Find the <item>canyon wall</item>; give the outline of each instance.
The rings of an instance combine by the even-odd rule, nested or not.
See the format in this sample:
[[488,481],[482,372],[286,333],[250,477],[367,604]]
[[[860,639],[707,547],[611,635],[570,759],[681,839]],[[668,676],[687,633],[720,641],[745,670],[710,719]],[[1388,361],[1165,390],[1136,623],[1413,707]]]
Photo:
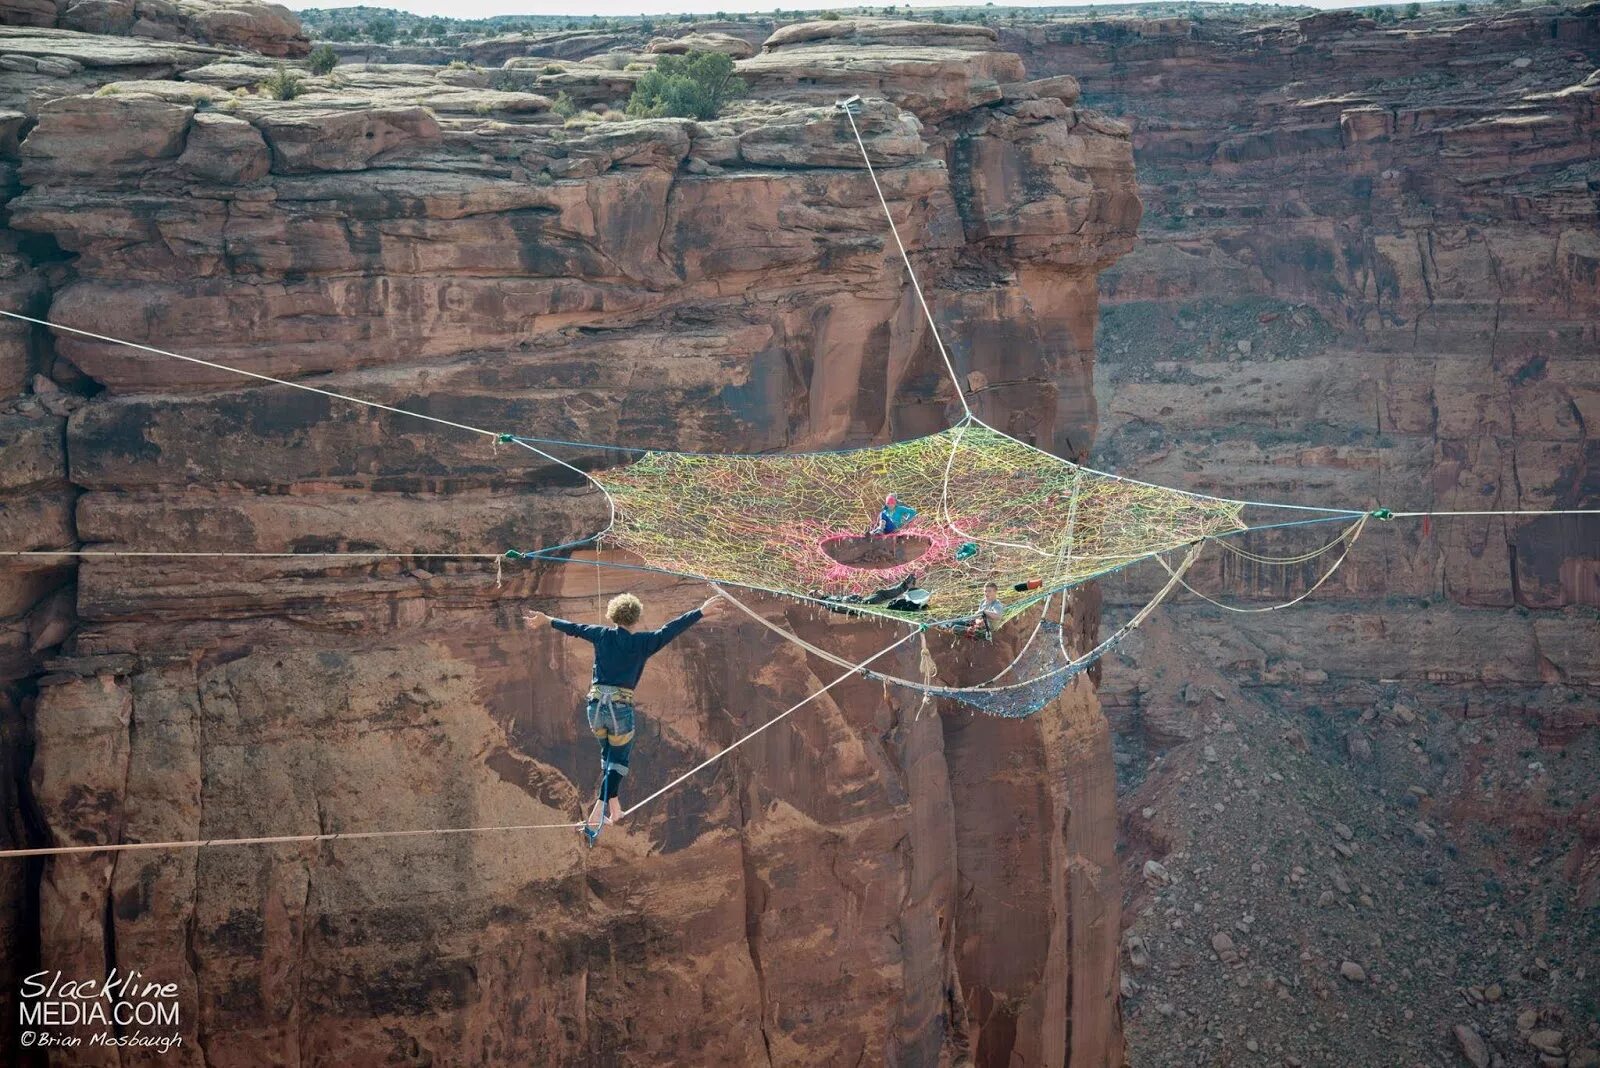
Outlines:
[[[1079,75],[1088,100],[1129,120],[1146,212],[1136,250],[1101,278],[1098,463],[1170,485],[1260,500],[1401,511],[1595,508],[1600,505],[1600,335],[1600,5],[1448,13],[1383,25],[1350,11],[1277,21],[1185,18],[1104,20],[1010,28],[1001,37],[1038,72]],[[1600,525],[1593,516],[1374,521],[1328,584],[1294,610],[1242,616],[1181,596],[1106,668],[1102,695],[1118,735],[1136,971],[1128,1010],[1136,1064],[1274,1055],[1294,1063],[1469,1063],[1467,1029],[1499,1063],[1594,1062],[1600,986],[1600,812],[1592,784],[1600,770]],[[1339,553],[1286,569],[1211,553],[1194,585],[1234,605],[1255,610],[1307,591]],[[1314,547],[1339,531],[1335,524],[1253,543],[1271,553]],[[1135,581],[1108,585],[1107,627],[1149,593]],[[1529,1040],[1543,1030],[1564,1036],[1547,1050]],[[1340,970],[1349,960],[1368,973],[1358,984]]]
[[[34,29],[0,30],[0,45],[25,59],[2,73],[6,303],[62,323],[487,429],[623,445],[742,451],[838,447],[904,437],[947,425],[955,400],[835,98],[862,92],[861,130],[959,365],[987,421],[1049,449],[1083,452],[1095,433],[1091,377],[1099,272],[1130,248],[1139,214],[1127,126],[1079,106],[1073,78],[1033,82],[988,31],[842,21],[795,28],[741,65],[751,96],[719,120],[571,121],[552,114],[554,92],[603,104],[620,72],[577,64],[528,71],[524,91],[500,91],[477,69],[344,66],[284,102],[250,91],[268,67],[207,45]],[[713,1063],[1120,1064],[1116,984],[1120,902],[1110,735],[1087,678],[1032,721],[998,721],[854,679],[650,805],[585,852],[571,830],[68,857],[5,867],[9,965],[97,975],[109,964],[180,983],[185,1046],[163,1064]],[[416,556],[402,560],[37,558],[7,564],[3,718],[15,800],[8,844],[82,843],[562,822],[576,817],[594,782],[595,751],[577,716],[587,650],[523,627],[526,608],[592,620],[611,591],[638,589],[652,625],[704,598],[704,587],[609,569]],[[600,528],[605,506],[571,471],[493,439],[76,336],[7,326],[4,352],[6,548],[263,552],[497,553],[561,542]],[[827,668],[740,617],[689,631],[650,668],[630,793],[640,799],[834,678]],[[855,660],[899,634],[769,600],[758,611]],[[974,677],[1004,652],[932,640],[948,678]],[[613,453],[575,449],[562,458],[587,468],[617,462]],[[1087,594],[1073,615],[1086,643],[1099,613]],[[892,665],[916,673],[915,644]]]

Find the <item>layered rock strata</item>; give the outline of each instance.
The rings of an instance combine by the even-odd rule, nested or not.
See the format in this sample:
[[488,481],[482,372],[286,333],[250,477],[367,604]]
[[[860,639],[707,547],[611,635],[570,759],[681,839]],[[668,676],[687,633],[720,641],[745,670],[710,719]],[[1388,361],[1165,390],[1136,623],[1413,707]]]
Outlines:
[[[1079,22],[1003,33],[1033,72],[1078,75],[1089,101],[1130,119],[1146,212],[1137,249],[1102,278],[1099,461],[1159,482],[1254,499],[1407,511],[1595,508],[1600,182],[1600,8],[1592,5],[1439,14],[1388,26],[1348,11],[1273,22],[1186,18]],[[1512,1065],[1534,1056],[1515,1023],[1520,1013],[1566,1021],[1567,1055],[1585,1059],[1599,964],[1591,950],[1600,819],[1589,784],[1600,761],[1596,649],[1600,647],[1600,524],[1590,517],[1498,518],[1373,523],[1331,582],[1293,611],[1239,617],[1185,597],[1104,678],[1131,791],[1125,801],[1131,903],[1152,967],[1132,1005],[1135,1057],[1153,1062],[1256,1055],[1392,1063],[1456,1063],[1458,1023]],[[1216,556],[1195,585],[1254,609],[1304,593],[1336,556],[1289,569]],[[1257,954],[1220,967],[1207,941],[1215,923]],[[1354,953],[1379,984],[1366,997],[1337,970]],[[1272,553],[1313,547],[1332,526],[1256,545]],[[1151,890],[1140,872],[1146,859],[1166,860],[1178,882]],[[1111,590],[1108,626],[1147,592],[1128,584]]]
[[[208,55],[88,93],[30,88],[8,166],[16,178],[7,212],[34,305],[59,322],[488,429],[604,443],[734,451],[841,447],[908,436],[946,426],[955,400],[835,98],[854,83],[869,97],[858,121],[945,335],[987,421],[1049,449],[1083,451],[1095,430],[1090,384],[1099,272],[1129,248],[1139,214],[1126,126],[1080,107],[1062,79],[1030,84],[1020,62],[980,32],[954,41],[863,23],[872,43],[795,35],[742,62],[753,96],[717,121],[560,121],[546,92],[490,88],[469,71],[344,66],[291,102],[250,93],[258,60]],[[579,1063],[1114,1063],[1121,1057],[1115,981],[1118,900],[1110,738],[1087,679],[1034,721],[998,722],[855,679],[580,850],[571,830],[72,858],[44,864],[36,892],[41,961],[69,972],[130,965],[180,982],[189,1063]],[[61,843],[564,822],[593,788],[595,753],[574,710],[588,667],[584,649],[523,629],[527,607],[592,619],[609,591],[638,589],[653,624],[705,596],[695,585],[601,569],[415,558],[400,561],[96,559],[37,572],[65,609],[66,633],[32,621],[16,722],[32,728],[31,837]],[[401,417],[60,333],[21,340],[11,362],[74,391],[65,416],[25,411],[36,475],[9,491],[58,511],[28,544],[174,550],[496,552],[563,541],[603,526],[605,506],[578,478],[529,452]],[[834,677],[761,627],[733,622],[694,629],[652,666],[630,796],[641,798]],[[758,610],[855,660],[899,635],[767,600]],[[1006,650],[933,643],[950,679],[979,679]],[[564,85],[616,107],[614,72],[579,68]],[[1087,596],[1074,612],[1075,639],[1088,641],[1098,614]],[[584,467],[618,462],[608,451],[567,450]]]

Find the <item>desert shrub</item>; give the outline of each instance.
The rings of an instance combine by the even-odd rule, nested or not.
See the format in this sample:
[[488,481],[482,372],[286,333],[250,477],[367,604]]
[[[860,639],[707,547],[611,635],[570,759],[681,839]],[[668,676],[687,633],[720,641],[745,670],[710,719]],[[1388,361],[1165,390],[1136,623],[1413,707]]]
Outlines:
[[334,49],[328,44],[321,44],[310,52],[307,58],[307,64],[312,73],[319,76],[326,75],[332,71],[338,64],[338,56]]
[[627,105],[627,114],[637,117],[680,117],[706,120],[715,118],[727,102],[743,87],[735,75],[732,57],[718,53],[690,53],[683,56],[663,55],[655,67],[640,78]]
[[490,76],[490,88],[502,91],[515,92],[535,92],[538,88],[538,77],[534,72],[514,69],[510,70],[495,70]]
[[288,101],[297,98],[304,90],[304,82],[300,73],[281,64],[264,80],[258,84],[258,92],[275,100]]
[[546,75],[553,75],[560,74],[565,72],[565,68],[561,65],[552,63],[547,65],[542,68],[542,73]]
[[567,91],[562,91],[557,94],[552,106],[552,112],[562,119],[569,119],[577,114],[577,108]]

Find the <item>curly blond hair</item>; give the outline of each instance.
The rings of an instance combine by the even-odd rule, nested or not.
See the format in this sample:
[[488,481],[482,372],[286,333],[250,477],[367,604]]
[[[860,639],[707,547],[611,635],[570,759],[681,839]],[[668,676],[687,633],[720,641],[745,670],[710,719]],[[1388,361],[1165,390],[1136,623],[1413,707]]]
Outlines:
[[619,626],[630,627],[637,624],[642,615],[642,605],[638,598],[629,592],[613,597],[607,605],[606,618]]

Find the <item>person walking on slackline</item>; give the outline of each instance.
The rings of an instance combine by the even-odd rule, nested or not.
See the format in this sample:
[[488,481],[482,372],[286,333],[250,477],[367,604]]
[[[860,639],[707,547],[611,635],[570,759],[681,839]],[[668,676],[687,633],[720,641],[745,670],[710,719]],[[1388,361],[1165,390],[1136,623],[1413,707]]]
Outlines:
[[612,626],[577,623],[535,611],[525,614],[524,621],[535,631],[547,625],[560,632],[592,643],[595,651],[592,684],[587,695],[585,710],[588,727],[600,743],[601,775],[598,798],[581,831],[591,847],[607,819],[614,822],[621,818],[620,789],[628,770],[636,726],[634,691],[648,659],[702,618],[717,618],[726,606],[718,596],[708,599],[702,606],[674,618],[657,630],[632,632],[644,609],[637,596],[626,592],[611,599],[605,613]]

